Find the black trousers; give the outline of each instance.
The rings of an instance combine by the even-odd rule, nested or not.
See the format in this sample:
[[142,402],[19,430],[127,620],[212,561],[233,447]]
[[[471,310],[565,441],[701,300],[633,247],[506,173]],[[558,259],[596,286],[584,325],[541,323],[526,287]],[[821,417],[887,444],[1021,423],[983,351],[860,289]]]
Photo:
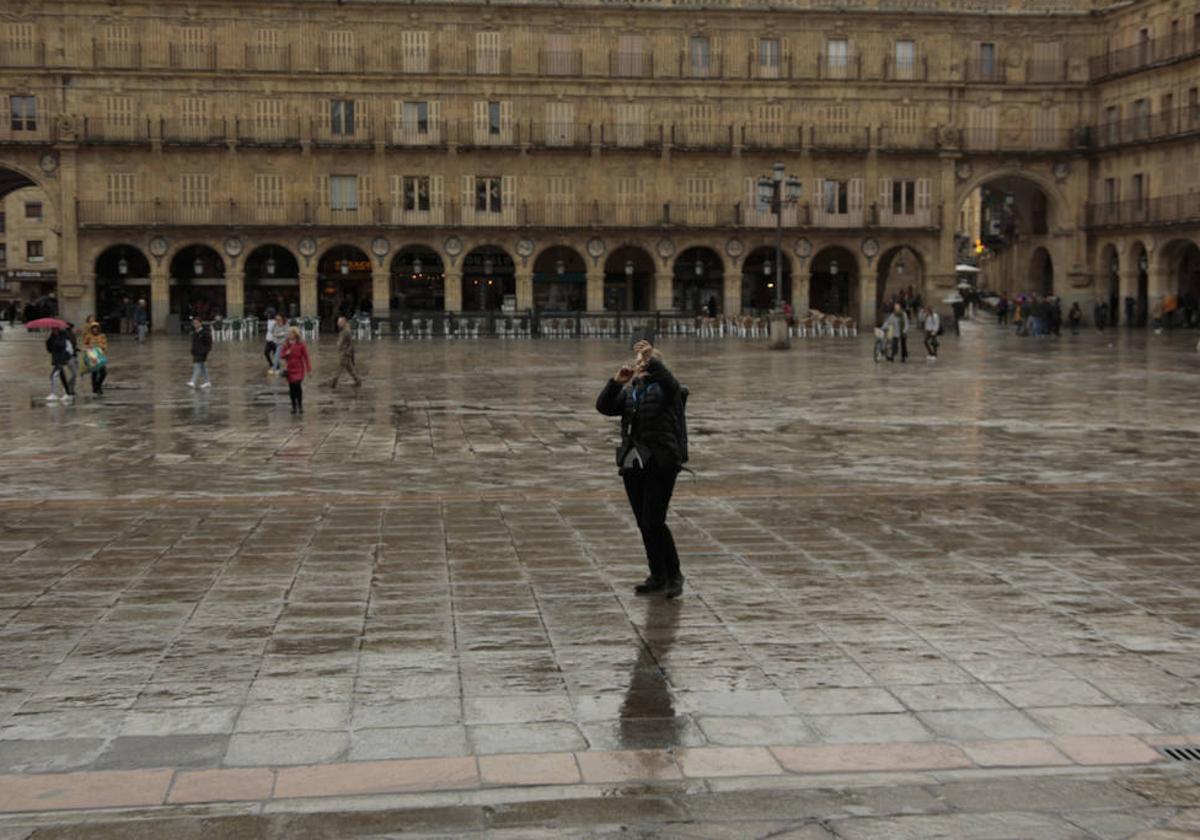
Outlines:
[[936,358],[938,353],[938,343],[939,345],[937,334],[932,332],[926,332],[924,340],[924,345],[929,356]]
[[289,393],[291,401],[291,406],[294,411],[302,411],[303,396],[302,381],[296,381],[294,382],[289,382]]
[[266,341],[264,349],[264,356],[265,356],[269,367],[274,367],[275,357],[275,352],[278,346],[272,341]]
[[107,377],[107,367],[103,366],[91,372],[92,389],[93,393],[102,393],[103,384]]
[[643,540],[651,576],[666,581],[680,576],[680,563],[673,537],[666,523],[667,512],[679,470],[673,467],[666,469],[629,469],[624,472],[623,477],[626,492]]

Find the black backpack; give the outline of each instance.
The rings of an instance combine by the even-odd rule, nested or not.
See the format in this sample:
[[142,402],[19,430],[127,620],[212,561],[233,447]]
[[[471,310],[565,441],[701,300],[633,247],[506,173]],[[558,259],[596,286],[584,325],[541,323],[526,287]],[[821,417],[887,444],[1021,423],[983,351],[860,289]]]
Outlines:
[[688,463],[688,443],[686,413],[686,405],[689,393],[688,386],[680,385],[673,408],[676,436],[678,441],[681,463]]

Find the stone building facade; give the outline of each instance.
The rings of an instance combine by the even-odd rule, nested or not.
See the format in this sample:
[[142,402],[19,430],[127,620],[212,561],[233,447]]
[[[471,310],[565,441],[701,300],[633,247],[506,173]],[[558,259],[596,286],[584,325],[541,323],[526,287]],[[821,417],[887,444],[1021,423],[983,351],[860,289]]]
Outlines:
[[[1067,300],[1133,296],[1144,311],[1197,283],[1200,5],[1190,0],[792,0],[767,6],[743,0],[702,3],[522,3],[276,2],[102,3],[65,1],[0,13],[0,74],[11,117],[0,129],[0,193],[34,185],[45,190],[59,238],[59,295],[71,315],[110,308],[122,297],[147,297],[157,330],[186,313],[249,315],[270,306],[310,317],[344,310],[477,309],[695,310],[712,300],[726,313],[766,308],[779,293],[801,309],[845,312],[871,323],[884,297],[910,284],[939,300],[954,283],[964,244],[986,241],[985,283],[1009,291],[1052,291]],[[793,200],[775,212],[757,183],[779,163]]]
[[0,301],[21,300],[38,300],[57,293],[57,252],[58,238],[48,216],[48,202],[43,191],[34,186],[12,191],[0,201]]

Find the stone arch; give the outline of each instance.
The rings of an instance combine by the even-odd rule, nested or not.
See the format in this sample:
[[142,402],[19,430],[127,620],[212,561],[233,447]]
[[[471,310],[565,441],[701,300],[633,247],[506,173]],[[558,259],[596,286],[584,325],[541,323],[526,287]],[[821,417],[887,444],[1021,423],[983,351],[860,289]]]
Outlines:
[[603,308],[607,311],[651,311],[654,306],[657,262],[651,247],[641,242],[626,242],[613,249],[605,261]]
[[827,314],[850,315],[861,321],[872,314],[862,311],[862,274],[856,252],[852,246],[837,242],[833,242],[814,249],[814,253],[809,265],[809,307]]
[[1014,166],[991,167],[983,172],[974,175],[956,189],[954,206],[956,214],[973,192],[989,183],[1006,178],[1016,178],[1029,181],[1038,186],[1051,200],[1052,211],[1061,224],[1063,220],[1058,214],[1063,213],[1070,205],[1061,189],[1055,180],[1040,173]]
[[445,309],[446,276],[446,264],[440,251],[431,245],[417,242],[404,245],[396,250],[390,262],[390,279],[389,310],[412,311],[440,311]]
[[1158,262],[1158,276],[1154,285],[1157,293],[1160,289],[1164,302],[1164,318],[1166,326],[1190,325],[1195,322],[1197,315],[1197,306],[1200,302],[1200,246],[1192,238],[1180,237],[1170,241],[1160,247],[1161,256]]
[[1029,276],[1030,291],[1040,297],[1052,297],[1055,292],[1055,276],[1053,259],[1048,249],[1043,246],[1038,246],[1030,257]]
[[[749,249],[741,264],[740,280],[741,296],[741,308],[742,312],[765,311],[774,310],[777,298],[785,303],[791,304],[793,292],[793,259],[784,248],[781,252],[781,259],[778,263],[774,244],[764,244]],[[783,296],[778,297],[777,292]]]
[[336,321],[339,316],[353,317],[360,314],[371,315],[374,307],[372,265],[367,249],[360,247],[350,239],[342,239],[318,252],[316,264],[317,274],[317,308],[321,329],[331,331],[336,328]]
[[466,251],[461,262],[462,310],[467,311],[501,311],[507,296],[516,296],[516,264],[508,250],[498,244],[480,244]]
[[725,297],[725,264],[720,252],[710,245],[701,244],[691,246],[679,251],[674,259],[672,269],[672,306],[675,311],[687,314],[697,314],[715,298],[718,311],[725,310],[730,302],[721,300]]
[[550,244],[533,259],[532,298],[534,308],[540,311],[562,312],[585,310],[587,305],[587,266],[585,258],[574,246],[566,244]]
[[194,240],[176,248],[167,264],[169,276],[169,318],[178,318],[180,322],[198,316],[205,321],[225,315],[227,311],[226,286],[226,260],[218,248],[202,240]]
[[[910,285],[916,295],[926,298],[925,283],[928,270],[928,262],[920,249],[907,243],[901,243],[887,248],[876,258],[875,287],[875,300],[876,312],[883,312],[885,302],[899,295],[901,291],[907,292]],[[925,299],[924,303],[937,303]]]
[[127,242],[108,244],[91,261],[95,284],[95,299],[94,314],[102,322],[104,332],[128,334],[133,332],[133,308],[139,300],[144,300],[149,313],[151,302],[151,268],[149,260],[141,249]]
[[243,310],[246,315],[264,318],[269,310],[296,318],[300,313],[300,261],[288,247],[276,242],[263,242],[250,249],[243,260],[244,303]]

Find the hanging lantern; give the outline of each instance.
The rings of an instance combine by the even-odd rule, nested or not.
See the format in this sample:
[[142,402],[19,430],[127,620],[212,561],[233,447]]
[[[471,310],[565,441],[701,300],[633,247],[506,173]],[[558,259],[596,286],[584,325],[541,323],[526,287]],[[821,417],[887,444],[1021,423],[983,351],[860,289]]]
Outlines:
[[197,256],[194,260],[192,265],[194,274],[199,277],[203,272],[204,268],[204,264],[202,260]]
[[901,276],[905,273],[907,267],[903,252],[898,255],[896,266],[896,273]]
[[558,259],[555,264],[555,270],[557,274],[561,277],[565,272],[565,264],[562,259]]
[[494,266],[493,260],[489,257],[484,259],[484,273],[489,276],[492,274]]
[[412,266],[412,271],[414,275],[421,275],[423,268],[423,264],[420,258],[416,257],[413,261]]
[[701,259],[697,258],[694,268],[696,276],[702,276],[704,272],[704,265]]
[[1145,252],[1143,252],[1139,259],[1138,265],[1141,272],[1148,272],[1148,258]]
[[763,266],[763,271],[764,275],[769,276],[772,274],[772,269],[773,267],[771,262],[769,259],[764,261]]
[[839,272],[839,265],[836,259],[835,259],[830,262],[829,271],[831,275],[837,275]]
[[635,266],[631,260],[627,260],[624,266],[624,272],[627,277],[633,277],[635,270]]
[[267,274],[272,276],[275,274],[277,266],[275,258],[273,256],[269,256],[265,263],[265,269]]
[[339,267],[341,275],[348,275],[350,269],[350,265],[348,259],[344,259],[340,261]]
[[119,260],[117,265],[118,271],[120,275],[124,276],[128,274],[129,266],[128,261],[122,256]]

